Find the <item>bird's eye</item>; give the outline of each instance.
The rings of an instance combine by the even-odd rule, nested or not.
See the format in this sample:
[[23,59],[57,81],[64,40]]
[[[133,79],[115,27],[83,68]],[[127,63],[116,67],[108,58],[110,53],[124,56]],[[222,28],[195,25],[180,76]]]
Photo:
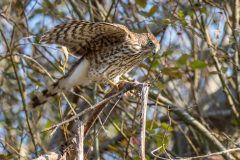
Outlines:
[[154,46],[154,43],[151,41],[149,41],[148,44],[151,48],[152,47]]

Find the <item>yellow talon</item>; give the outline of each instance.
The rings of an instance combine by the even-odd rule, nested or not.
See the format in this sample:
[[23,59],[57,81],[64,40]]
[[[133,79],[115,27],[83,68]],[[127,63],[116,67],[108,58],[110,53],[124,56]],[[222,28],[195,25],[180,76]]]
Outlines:
[[128,82],[129,81],[124,80],[120,80],[118,83],[114,83],[112,80],[108,79],[106,79],[106,80],[113,90],[119,90],[119,88],[121,88],[124,84]]
[[113,81],[107,78],[106,79],[106,80],[111,87],[111,88],[119,90],[118,89],[118,84],[114,83]]

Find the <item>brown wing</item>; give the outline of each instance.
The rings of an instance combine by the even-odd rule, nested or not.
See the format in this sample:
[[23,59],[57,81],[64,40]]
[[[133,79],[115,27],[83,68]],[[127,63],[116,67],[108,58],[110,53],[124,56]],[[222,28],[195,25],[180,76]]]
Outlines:
[[40,42],[52,43],[59,44],[64,46],[67,47],[70,53],[75,54],[82,55],[89,52],[99,50],[100,48],[113,46],[112,45],[121,43],[126,40],[126,36],[131,33],[125,26],[119,24],[115,24],[102,22],[96,22],[78,21],[74,20],[67,23],[56,26],[52,29],[44,34],[41,38]]

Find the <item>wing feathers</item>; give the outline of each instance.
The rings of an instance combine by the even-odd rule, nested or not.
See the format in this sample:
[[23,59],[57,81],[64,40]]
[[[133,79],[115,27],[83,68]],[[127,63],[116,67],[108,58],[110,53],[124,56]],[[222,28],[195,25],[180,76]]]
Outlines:
[[77,52],[77,54],[84,54],[91,50],[98,49],[96,48],[100,45],[105,45],[100,47],[108,47],[114,45],[112,44],[120,43],[126,40],[126,36],[131,33],[130,32],[125,26],[118,24],[114,24],[102,22],[96,22],[96,23],[84,21],[78,21],[74,20],[65,24],[62,24],[55,27],[51,30],[47,32],[42,36],[40,41],[43,42],[50,43],[54,43],[66,46],[71,53]]

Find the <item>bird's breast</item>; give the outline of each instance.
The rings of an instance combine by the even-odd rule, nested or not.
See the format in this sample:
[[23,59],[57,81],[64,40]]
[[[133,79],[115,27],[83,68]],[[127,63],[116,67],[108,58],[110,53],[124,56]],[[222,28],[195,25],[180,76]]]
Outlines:
[[111,79],[113,79],[118,76],[120,76],[125,73],[127,72],[142,61],[144,57],[141,52],[141,46],[134,44],[129,45],[125,44],[124,46],[124,44],[119,46],[114,46],[114,47],[99,51],[99,52],[94,54],[93,53],[91,57],[89,57],[90,61],[90,66],[89,77],[92,77],[95,81],[99,81],[103,80],[103,77]]

